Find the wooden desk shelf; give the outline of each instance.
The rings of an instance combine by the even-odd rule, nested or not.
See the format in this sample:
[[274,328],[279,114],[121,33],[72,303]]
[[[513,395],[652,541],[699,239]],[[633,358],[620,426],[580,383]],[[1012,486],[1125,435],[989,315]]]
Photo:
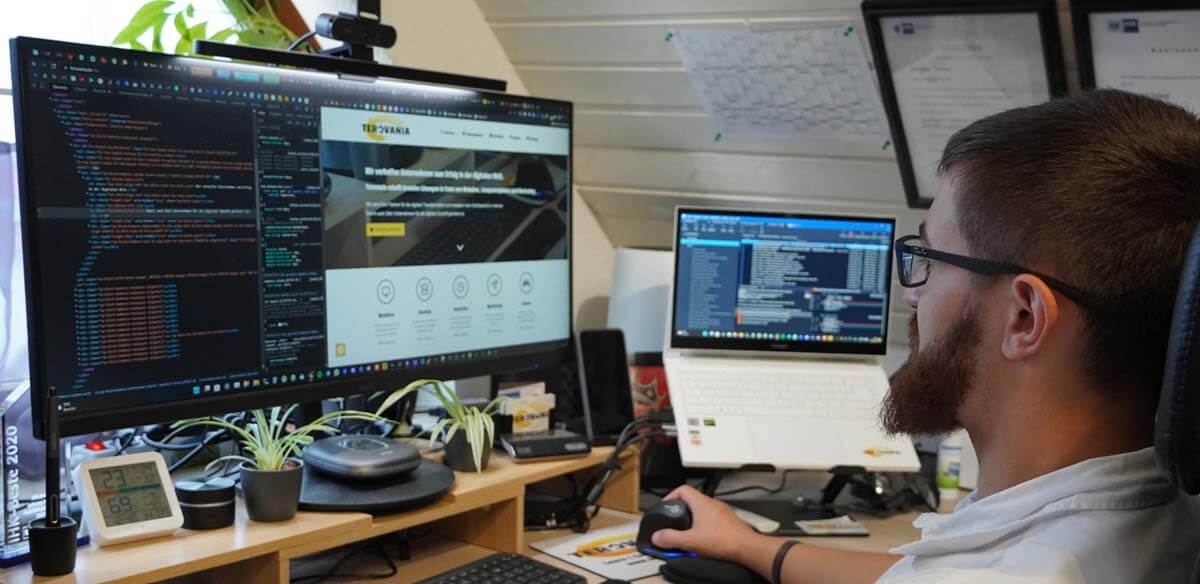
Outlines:
[[[301,512],[292,520],[279,523],[258,523],[249,521],[240,502],[236,524],[230,528],[208,531],[181,530],[170,537],[106,548],[86,547],[80,549],[74,574],[55,578],[34,578],[27,565],[0,573],[0,581],[6,584],[43,583],[148,583],[186,576],[188,581],[285,583],[289,582],[289,560],[416,526],[430,525],[443,538],[472,545],[468,548],[516,552],[525,550],[523,522],[524,497],[527,485],[598,467],[613,450],[609,447],[595,448],[588,457],[518,465],[504,456],[492,456],[490,468],[482,474],[456,473],[456,483],[451,492],[434,504],[404,513],[376,516],[360,513],[329,513]],[[601,505],[635,514],[638,510],[638,457],[633,448],[623,458],[623,469],[612,478]],[[440,566],[436,558],[424,558],[424,562]]]

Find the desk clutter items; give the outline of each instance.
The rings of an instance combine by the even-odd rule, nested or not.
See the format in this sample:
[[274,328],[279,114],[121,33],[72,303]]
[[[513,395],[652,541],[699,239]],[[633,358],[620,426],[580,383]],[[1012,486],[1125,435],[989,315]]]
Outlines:
[[200,429],[206,432],[212,431],[227,432],[242,446],[243,454],[226,455],[209,463],[209,468],[231,461],[239,461],[240,482],[247,513],[251,520],[263,522],[276,522],[291,519],[298,510],[303,476],[302,448],[315,442],[312,433],[336,431],[337,425],[346,420],[374,422],[383,419],[377,414],[353,410],[343,410],[325,414],[306,424],[287,430],[288,422],[297,406],[253,410],[246,414],[249,418],[244,425],[228,418],[201,418],[181,420],[172,424],[172,431],[165,440],[169,440],[188,430]]
[[633,515],[628,521],[610,527],[533,543],[531,547],[578,567],[607,578],[632,581],[657,574],[663,562],[638,551],[636,543],[640,523]]
[[447,467],[422,457],[417,449],[396,438],[354,434],[329,436],[315,441],[304,450],[305,466],[299,502],[300,509],[316,511],[356,511],[372,513],[384,513],[419,507],[436,501],[454,485],[455,473]]
[[556,404],[556,395],[547,393],[544,381],[499,389],[498,395],[508,399],[499,409],[499,415],[511,417],[511,427],[507,432],[517,435],[531,434],[549,431],[551,413]]
[[45,518],[32,521],[29,526],[30,559],[34,574],[40,576],[57,576],[73,572],[76,558],[78,524],[69,516],[61,517],[60,458],[59,402],[55,388],[51,385],[45,393],[43,408],[43,437],[45,445],[44,467],[45,471]]
[[144,452],[91,460],[81,463],[74,472],[74,478],[83,507],[83,517],[92,541],[99,547],[169,535],[184,525],[184,517],[164,459],[159,452]]
[[422,458],[418,449],[394,438],[358,434],[350,435],[335,435],[317,440],[304,449],[305,462],[314,469],[330,477],[352,481],[368,481],[392,478],[409,473],[420,465]]
[[504,396],[498,396],[481,408],[464,404],[455,391],[440,380],[419,379],[394,392],[385,399],[376,412],[383,412],[404,398],[424,389],[439,401],[446,415],[434,425],[430,434],[430,442],[443,441],[445,465],[455,470],[481,472],[486,469],[495,438],[495,423],[492,416],[508,398]]
[[556,402],[556,395],[546,392],[545,383],[537,382],[499,389],[498,394],[509,399],[501,406],[498,421],[503,429],[509,430],[499,436],[500,447],[517,463],[556,458],[583,456],[591,451],[591,446],[585,436],[563,429],[551,428],[550,421]]
[[391,513],[425,506],[442,498],[455,485],[455,472],[449,468],[432,460],[422,458],[418,466],[410,471],[401,475],[375,480],[349,480],[332,477],[322,472],[316,471],[312,465],[305,465],[299,500],[299,508],[306,511],[323,511],[327,512],[348,511],[376,514]]
[[517,463],[586,456],[591,450],[591,445],[584,436],[562,429],[557,428],[546,432],[515,434],[504,434],[500,436],[499,442],[504,451]]
[[183,514],[183,528],[195,530],[217,529],[233,525],[236,514],[236,490],[234,480],[224,477],[214,476],[195,480],[181,481],[175,484],[176,498]]

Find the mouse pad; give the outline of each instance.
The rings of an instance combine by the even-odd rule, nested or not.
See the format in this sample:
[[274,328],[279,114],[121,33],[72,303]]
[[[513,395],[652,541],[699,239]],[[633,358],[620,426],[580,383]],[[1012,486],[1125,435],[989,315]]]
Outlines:
[[673,584],[767,584],[768,581],[749,569],[734,563],[704,558],[679,558],[668,561],[661,569],[662,577]]
[[609,579],[632,581],[658,574],[662,561],[646,556],[637,551],[635,543],[640,521],[636,518],[612,527],[592,530],[584,534],[573,534],[558,538],[532,543],[531,547],[571,564]]

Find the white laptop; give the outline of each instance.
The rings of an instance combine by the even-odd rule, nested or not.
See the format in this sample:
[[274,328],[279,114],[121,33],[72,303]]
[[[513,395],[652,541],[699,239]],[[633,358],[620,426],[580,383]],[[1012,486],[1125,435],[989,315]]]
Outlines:
[[665,364],[683,464],[689,467],[733,468],[766,465],[781,469],[828,470],[838,466],[856,466],[879,472],[915,472],[920,466],[910,438],[884,436],[877,416],[889,382],[878,358],[886,352],[895,224],[891,218],[841,217],[694,208],[679,208],[675,220],[675,268]]

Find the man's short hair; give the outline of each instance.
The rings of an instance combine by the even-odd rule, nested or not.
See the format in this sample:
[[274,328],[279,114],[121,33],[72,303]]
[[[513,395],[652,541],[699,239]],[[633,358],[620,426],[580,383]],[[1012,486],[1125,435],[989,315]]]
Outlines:
[[1183,108],[1143,96],[1115,90],[1099,90],[988,116],[959,131],[948,141],[938,171],[955,179],[958,219],[973,254],[988,259],[1011,262],[1047,272],[1105,301],[1105,310],[1085,310],[1084,366],[1096,384],[1109,391],[1124,388],[1143,390],[1151,405],[1156,402],[1162,380],[1166,346],[1174,300],[1188,242],[1200,219],[1200,119]]

